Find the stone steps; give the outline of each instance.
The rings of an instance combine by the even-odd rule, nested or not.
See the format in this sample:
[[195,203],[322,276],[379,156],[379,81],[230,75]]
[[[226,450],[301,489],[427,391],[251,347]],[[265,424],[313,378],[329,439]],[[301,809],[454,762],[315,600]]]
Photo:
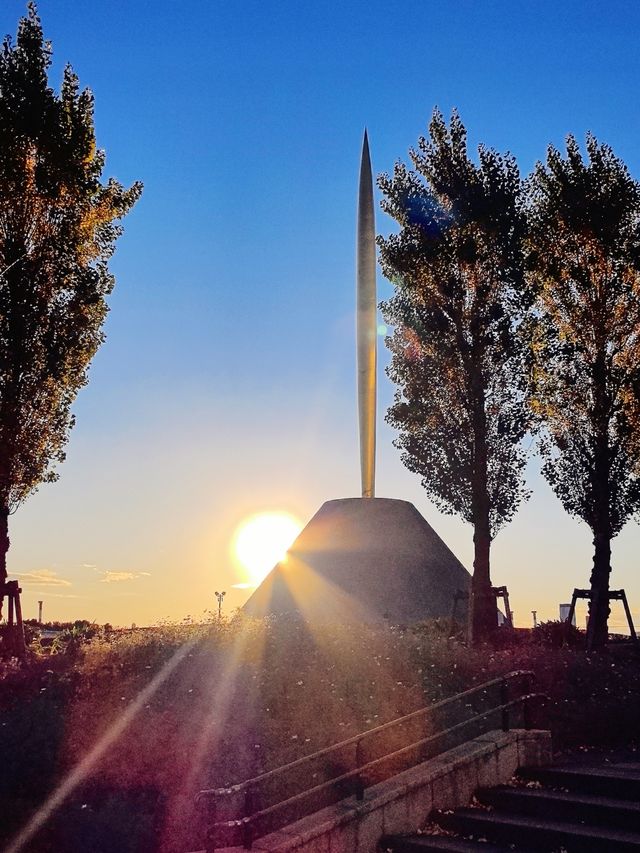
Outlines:
[[[436,813],[433,818],[444,829],[456,832],[464,836],[473,836],[508,845],[516,845],[515,849],[543,851],[554,851],[561,847],[568,851],[583,853],[631,853],[640,851],[640,834],[596,825],[507,813],[496,810],[488,811],[476,808],[454,810],[450,813]],[[477,850],[483,849],[478,845]]]
[[542,816],[554,819],[582,823],[595,823],[600,826],[640,832],[640,803],[631,800],[607,798],[602,796],[579,794],[573,792],[544,789],[533,789],[505,786],[500,786],[490,789],[482,789],[475,794],[479,802],[498,811],[527,815],[534,817]]
[[401,847],[397,846],[397,842],[393,837],[383,838],[380,843],[380,851],[402,851],[402,853],[425,853],[429,851],[433,853],[507,853],[511,848],[482,842],[481,848],[475,841],[441,835],[414,835],[403,839]]
[[535,781],[549,787],[566,789],[576,792],[630,800],[640,800],[640,766],[627,764],[623,765],[589,766],[573,765],[555,765],[551,767],[541,767],[523,768],[518,771],[518,778],[528,781]]
[[549,767],[524,768],[518,771],[514,785],[503,785],[476,791],[476,807],[434,812],[431,816],[433,833],[440,828],[444,834],[418,834],[407,836],[387,836],[381,840],[381,849],[395,853],[416,853],[427,850],[454,853],[506,853],[510,851],[540,853],[564,850],[568,853],[640,853],[640,764],[631,762],[612,764],[560,764]]

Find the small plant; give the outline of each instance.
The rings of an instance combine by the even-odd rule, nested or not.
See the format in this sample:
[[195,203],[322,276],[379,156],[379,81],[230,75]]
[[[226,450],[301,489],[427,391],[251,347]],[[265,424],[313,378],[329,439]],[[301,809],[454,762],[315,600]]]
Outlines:
[[521,645],[525,642],[526,636],[522,631],[507,624],[498,628],[493,634],[491,638],[491,646],[495,649],[502,649],[507,650]]
[[78,620],[70,627],[65,629],[55,638],[51,648],[52,653],[76,654],[81,646],[95,637],[100,627],[85,620]]
[[535,644],[542,645],[553,648],[560,648],[564,647],[577,648],[584,645],[584,634],[573,625],[566,621],[550,620],[539,624],[531,631],[531,641]]

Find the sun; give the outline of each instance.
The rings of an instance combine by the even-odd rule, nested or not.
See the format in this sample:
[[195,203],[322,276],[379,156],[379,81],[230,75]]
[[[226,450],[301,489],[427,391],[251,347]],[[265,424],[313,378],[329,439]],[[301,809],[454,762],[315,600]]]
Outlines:
[[270,511],[255,514],[241,522],[235,530],[232,541],[232,551],[243,572],[248,587],[258,586],[273,567],[284,558],[287,551],[302,529],[302,525],[296,517],[286,511]]

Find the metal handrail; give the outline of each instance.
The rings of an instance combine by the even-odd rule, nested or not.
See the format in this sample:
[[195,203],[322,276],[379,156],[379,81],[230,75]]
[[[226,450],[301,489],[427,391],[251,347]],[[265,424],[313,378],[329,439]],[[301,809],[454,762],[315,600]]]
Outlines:
[[[303,791],[285,800],[278,802],[247,817],[238,820],[222,821],[217,825],[222,826],[232,826],[249,822],[273,813],[285,806],[297,802],[314,793],[318,793],[339,783],[355,778],[364,771],[367,771],[387,761],[419,748],[445,735],[463,728],[473,722],[500,711],[511,708],[524,701],[541,698],[543,694],[531,693],[513,700],[503,705],[497,706],[447,729],[414,742],[400,749],[383,756],[336,777],[333,777],[325,782]],[[362,800],[364,796],[356,796],[357,800]]]
[[289,763],[265,772],[251,779],[228,787],[204,789],[198,793],[197,800],[211,795],[220,796],[239,792],[277,775],[283,775],[300,766],[356,743],[364,737],[371,737],[395,726],[399,726],[419,717],[432,713],[448,705],[477,693],[502,684],[517,677],[534,677],[533,671],[511,671],[504,676],[488,681],[448,698],[405,715],[336,743]]
[[[507,732],[510,726],[509,711],[517,705],[523,705],[525,714],[525,727],[528,727],[528,707],[532,700],[542,698],[542,694],[529,693],[529,685],[534,676],[532,671],[513,671],[433,704],[324,748],[316,752],[232,786],[201,790],[196,798],[198,803],[210,802],[212,806],[209,827],[214,837],[207,837],[206,846],[207,853],[216,850],[215,829],[241,827],[244,849],[251,849],[253,838],[253,823],[299,802],[304,799],[354,779],[356,783],[353,792],[358,800],[363,800],[365,786],[363,774],[391,760],[405,755],[413,750],[421,750],[429,743],[461,730],[490,716],[501,712],[501,728]],[[413,720],[428,716],[450,705],[500,685],[500,703],[463,721],[387,753],[369,762],[361,763],[361,749],[363,741],[374,738],[384,731],[402,726]],[[293,796],[276,802],[263,809],[254,809],[254,793],[260,784],[278,777],[286,776],[296,769],[330,755],[344,751],[350,747],[355,747],[355,767],[318,785],[306,788]],[[216,821],[217,800],[241,793],[245,794],[244,815],[234,820]],[[526,688],[522,695],[512,699],[508,699],[508,685],[516,678],[526,679]]]

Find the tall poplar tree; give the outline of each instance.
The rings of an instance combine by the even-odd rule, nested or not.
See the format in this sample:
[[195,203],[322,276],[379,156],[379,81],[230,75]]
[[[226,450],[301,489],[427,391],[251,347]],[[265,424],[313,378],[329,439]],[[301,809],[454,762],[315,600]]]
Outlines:
[[587,638],[589,649],[599,648],[607,641],[612,539],[640,506],[640,419],[637,414],[640,386],[640,186],[610,148],[589,135],[586,141],[586,163],[574,138],[568,137],[566,157],[550,146],[545,164],[538,163],[530,182],[530,264],[532,277],[539,291],[533,351],[537,360],[532,375],[532,404],[542,424],[543,473],[568,513],[586,522],[592,531],[594,548]]
[[400,431],[396,444],[408,469],[420,475],[429,497],[445,512],[458,514],[474,528],[474,558],[471,605],[471,632],[475,643],[489,637],[497,625],[497,610],[490,577],[490,548],[493,537],[512,517],[526,494],[523,478],[525,454],[521,443],[527,429],[527,413],[524,403],[527,348],[519,331],[531,299],[523,274],[523,239],[525,232],[519,171],[513,158],[480,146],[477,165],[468,157],[466,130],[455,111],[448,127],[442,115],[435,110],[429,128],[429,139],[422,138],[411,154],[414,170],[397,163],[392,176],[382,175],[378,183],[384,194],[383,209],[399,223],[399,232],[379,241],[383,272],[395,286],[395,294],[381,307],[386,320],[395,327],[387,342],[393,356],[387,373],[399,389],[386,420]]
[[101,328],[107,312],[106,297],[115,285],[107,265],[121,228],[115,223],[128,212],[141,193],[140,183],[126,189],[113,179],[102,185],[100,180],[105,160],[103,152],[96,149],[93,120],[93,97],[89,90],[79,91],[78,81],[70,66],[65,69],[59,95],[48,86],[50,54],[34,4],[29,4],[27,16],[19,22],[15,44],[7,36],[0,51],[0,608],[6,571],[9,514],[40,484],[57,478],[52,466],[64,459],[64,449],[73,418],[69,410],[80,388],[87,382],[87,368],[103,337]]

